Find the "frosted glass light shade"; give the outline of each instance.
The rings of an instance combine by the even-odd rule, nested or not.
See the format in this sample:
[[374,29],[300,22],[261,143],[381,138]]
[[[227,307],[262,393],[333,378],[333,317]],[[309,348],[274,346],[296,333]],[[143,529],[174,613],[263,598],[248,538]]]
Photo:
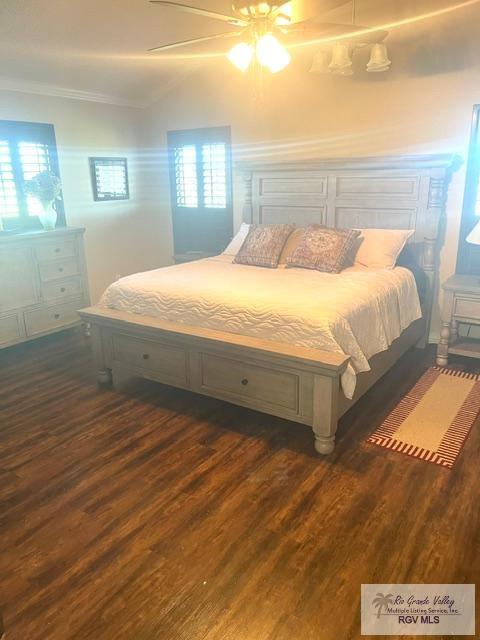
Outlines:
[[471,244],[480,245],[480,221],[479,221],[467,237],[466,241]]
[[285,47],[271,34],[267,34],[258,39],[256,46],[256,56],[258,61],[262,66],[266,67],[273,73],[280,71],[286,67],[291,62],[291,56]]
[[254,54],[254,50],[252,46],[245,43],[238,43],[228,52],[227,57],[231,63],[235,66],[240,70],[245,72],[250,65],[253,59]]
[[381,72],[388,70],[391,64],[391,60],[389,59],[386,45],[382,43],[374,44],[371,50],[371,56],[369,61],[367,65],[367,71],[372,73],[376,73]]
[[345,70],[352,66],[352,61],[350,57],[349,49],[348,45],[341,43],[336,43],[333,48],[332,53],[332,57],[331,62],[329,66],[332,71],[336,71]]

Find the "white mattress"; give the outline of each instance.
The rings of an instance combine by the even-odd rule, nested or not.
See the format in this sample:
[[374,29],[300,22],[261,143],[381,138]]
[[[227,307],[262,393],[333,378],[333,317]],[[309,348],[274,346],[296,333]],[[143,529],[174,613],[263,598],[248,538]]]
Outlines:
[[231,256],[221,256],[136,274],[121,279],[111,285],[104,294],[99,305],[119,310],[185,324],[210,328],[351,355],[351,362],[342,378],[342,386],[346,397],[351,398],[355,390],[356,373],[370,370],[368,359],[388,347],[412,322],[421,317],[420,302],[414,278],[410,271],[400,267],[390,270],[352,267],[336,275],[301,269],[271,269],[233,264]]

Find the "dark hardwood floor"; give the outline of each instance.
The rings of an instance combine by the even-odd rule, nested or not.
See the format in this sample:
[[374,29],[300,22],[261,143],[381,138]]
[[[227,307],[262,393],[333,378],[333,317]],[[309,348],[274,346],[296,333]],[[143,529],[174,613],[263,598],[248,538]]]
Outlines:
[[96,389],[88,341],[79,333],[67,333],[0,352],[0,601],[8,640],[339,640],[360,637],[360,583],[473,583],[479,578],[480,562],[479,456],[480,434],[477,424],[452,472],[364,443],[365,439],[432,359],[432,354],[413,350],[341,421],[336,452],[326,459],[316,456],[309,428],[142,380],[122,392]]

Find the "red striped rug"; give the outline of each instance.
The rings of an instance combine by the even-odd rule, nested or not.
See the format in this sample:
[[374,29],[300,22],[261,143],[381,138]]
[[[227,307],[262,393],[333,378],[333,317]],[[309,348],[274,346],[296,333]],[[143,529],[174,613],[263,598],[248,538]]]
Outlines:
[[436,464],[448,468],[452,468],[480,411],[480,375],[461,371],[437,367],[432,367],[425,372],[415,385],[403,398],[387,417],[380,427],[368,438],[367,442]]

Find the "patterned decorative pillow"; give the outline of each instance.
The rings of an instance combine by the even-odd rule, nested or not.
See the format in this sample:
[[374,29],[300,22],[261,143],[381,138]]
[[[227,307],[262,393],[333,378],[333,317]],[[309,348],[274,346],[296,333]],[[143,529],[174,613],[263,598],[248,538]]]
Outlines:
[[328,228],[321,225],[310,225],[305,229],[303,237],[299,245],[293,253],[287,260],[287,267],[297,267],[317,270],[330,273],[338,273],[351,262],[351,252],[357,237],[361,234],[359,230],[353,230]]
[[277,268],[282,250],[289,236],[295,228],[295,224],[261,225],[252,224],[244,241],[234,260],[234,263],[272,268]]

